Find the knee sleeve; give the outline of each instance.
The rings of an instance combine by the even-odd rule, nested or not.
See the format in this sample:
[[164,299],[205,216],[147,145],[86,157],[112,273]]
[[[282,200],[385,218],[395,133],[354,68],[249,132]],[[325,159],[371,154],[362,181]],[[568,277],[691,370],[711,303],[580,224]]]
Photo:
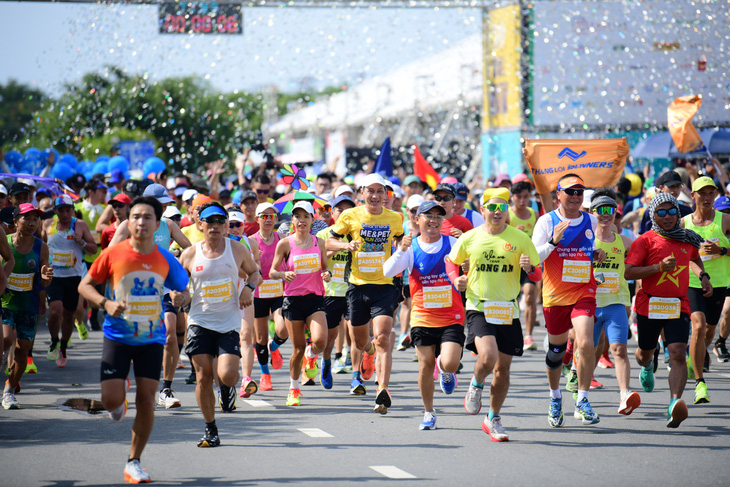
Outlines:
[[553,370],[561,368],[563,364],[562,359],[566,352],[567,343],[556,345],[549,343],[545,361],[548,369]]
[[258,362],[263,365],[267,365],[268,363],[269,355],[268,346],[256,343],[254,346],[257,354]]

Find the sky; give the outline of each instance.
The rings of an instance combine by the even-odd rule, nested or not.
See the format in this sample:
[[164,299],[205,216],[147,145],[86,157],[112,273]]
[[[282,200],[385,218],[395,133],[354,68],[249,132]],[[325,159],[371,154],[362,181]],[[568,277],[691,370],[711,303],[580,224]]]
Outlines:
[[244,26],[243,35],[171,35],[158,33],[158,6],[152,5],[113,4],[109,5],[35,2],[4,2],[0,3],[0,45],[4,46],[0,64],[0,84],[12,79],[30,84],[51,95],[59,95],[65,83],[72,83],[88,72],[102,70],[105,64],[119,66],[129,74],[148,74],[153,80],[173,76],[198,75],[208,80],[220,91],[256,91],[272,85],[283,91],[339,86],[388,72],[402,65],[446,48],[467,37],[481,32],[481,14],[479,9],[436,9],[243,8]]

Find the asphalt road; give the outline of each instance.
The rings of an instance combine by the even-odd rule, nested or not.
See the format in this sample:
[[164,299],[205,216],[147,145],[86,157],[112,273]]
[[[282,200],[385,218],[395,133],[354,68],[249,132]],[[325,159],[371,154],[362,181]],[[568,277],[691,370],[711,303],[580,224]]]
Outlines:
[[[501,418],[511,441],[493,444],[480,427],[484,415],[468,416],[462,404],[475,359],[467,351],[458,389],[449,397],[436,388],[437,431],[418,431],[423,412],[417,385],[417,368],[413,349],[395,354],[391,389],[394,403],[386,417],[372,412],[375,385],[369,381],[367,396],[349,396],[349,374],[335,375],[335,387],[327,392],[318,385],[304,388],[301,408],[284,407],[289,379],[284,369],[272,372],[274,391],[256,394],[249,403],[239,399],[237,412],[216,415],[222,446],[210,450],[195,447],[205,425],[195,403],[194,386],[182,382],[190,368],[178,370],[173,387],[183,406],[176,410],[157,409],[155,428],[141,461],[156,484],[185,486],[306,485],[495,485],[558,485],[618,486],[624,483],[667,486],[727,485],[730,414],[730,363],[718,364],[713,356],[712,371],[706,375],[712,403],[692,406],[693,383],[685,394],[691,416],[675,431],[664,426],[668,395],[666,367],[661,365],[654,393],[643,393],[638,383],[638,369],[632,373],[632,388],[641,392],[642,406],[627,418],[617,413],[619,395],[613,370],[597,369],[596,377],[606,388],[590,392],[590,401],[601,417],[600,425],[583,426],[573,418],[569,394],[564,395],[565,426],[555,430],[547,424],[548,395],[543,352],[528,352],[513,363],[512,384]],[[41,331],[37,353],[38,375],[24,376],[19,410],[0,410],[0,486],[76,486],[123,484],[123,468],[128,454],[134,407],[120,425],[104,416],[63,409],[60,405],[70,398],[99,399],[100,332],[93,332],[85,343],[74,337],[67,368],[59,369],[45,358],[46,335]],[[541,344],[545,328],[537,328],[536,341]],[[288,360],[289,348],[284,346],[284,358]],[[486,390],[484,413],[488,411]]]

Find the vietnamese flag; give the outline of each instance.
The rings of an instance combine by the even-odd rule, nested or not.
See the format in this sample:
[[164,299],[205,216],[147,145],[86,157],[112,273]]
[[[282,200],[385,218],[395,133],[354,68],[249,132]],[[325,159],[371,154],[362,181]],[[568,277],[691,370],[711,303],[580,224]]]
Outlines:
[[414,174],[420,178],[424,182],[432,189],[435,189],[440,179],[437,172],[432,167],[425,159],[420,152],[417,146],[414,146],[414,167],[413,165]]
[[704,145],[697,131],[690,121],[697,112],[702,103],[702,97],[693,95],[676,98],[669,107],[667,111],[669,132],[679,152],[684,153],[692,152],[703,149]]

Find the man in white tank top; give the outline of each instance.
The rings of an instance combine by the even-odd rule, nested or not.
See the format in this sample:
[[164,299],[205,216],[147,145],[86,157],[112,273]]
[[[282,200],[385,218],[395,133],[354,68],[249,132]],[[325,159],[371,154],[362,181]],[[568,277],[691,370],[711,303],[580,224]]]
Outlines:
[[[260,279],[260,272],[248,249],[242,244],[228,238],[228,213],[219,203],[208,203],[201,207],[196,225],[204,235],[204,239],[182,253],[181,263],[190,276],[193,289],[193,297],[188,318],[188,331],[186,353],[191,359],[197,375],[196,398],[206,423],[205,434],[197,443],[197,447],[214,447],[220,444],[215,418],[214,396],[212,388],[214,360],[217,356],[217,372],[220,388],[219,403],[223,412],[230,412],[235,409],[236,393],[235,386],[239,380],[238,363],[241,357],[239,337],[240,321],[240,309],[252,304],[254,290]],[[240,294],[237,290],[239,277],[247,277],[247,281]]]

